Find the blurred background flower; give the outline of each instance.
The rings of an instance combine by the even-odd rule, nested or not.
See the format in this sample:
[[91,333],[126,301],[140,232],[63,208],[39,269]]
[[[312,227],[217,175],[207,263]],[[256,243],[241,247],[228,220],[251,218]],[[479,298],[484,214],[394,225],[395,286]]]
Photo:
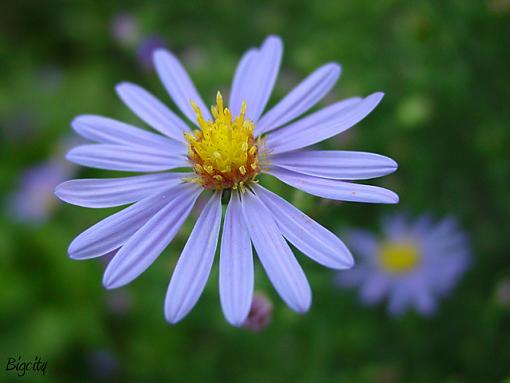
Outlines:
[[57,185],[72,176],[76,171],[76,166],[68,162],[64,157],[65,151],[70,148],[72,142],[77,139],[66,138],[60,142],[58,149],[49,159],[23,170],[19,178],[18,184],[13,192],[7,197],[5,209],[10,217],[15,221],[27,224],[38,225],[47,221],[59,203],[55,198],[54,191]]
[[466,270],[470,262],[471,254],[466,234],[461,231],[453,218],[446,218],[436,223],[430,216],[425,215],[413,220],[402,214],[394,214],[385,217],[382,221],[382,238],[364,230],[352,230],[348,233],[347,242],[353,254],[358,255],[356,268],[338,274],[337,283],[342,286],[359,288],[359,295],[363,303],[370,305],[378,303],[388,297],[388,311],[394,315],[399,315],[411,308],[428,317],[437,310],[439,298],[451,292],[460,277]]
[[[132,2],[126,3],[14,1],[3,1],[0,16],[0,312],[0,360],[20,356],[32,359],[36,354],[49,361],[45,379],[52,382],[124,381],[263,382],[408,383],[448,382],[453,383],[503,382],[509,378],[510,342],[508,301],[510,209],[510,169],[508,156],[510,110],[506,104],[510,97],[510,45],[504,40],[510,33],[510,9],[506,0],[456,0],[437,2],[296,0],[247,2]],[[352,291],[331,289],[331,273],[296,253],[314,291],[312,311],[304,317],[293,313],[278,300],[263,272],[256,275],[256,285],[274,303],[271,324],[258,333],[232,328],[225,323],[219,304],[217,263],[200,303],[185,322],[173,328],[165,323],[161,312],[165,287],[194,221],[187,221],[175,242],[141,278],[112,298],[100,285],[104,265],[99,262],[72,262],[66,255],[68,243],[79,232],[118,210],[99,211],[45,201],[51,213],[34,225],[14,220],[12,196],[24,189],[27,169],[56,163],[54,147],[65,137],[76,114],[97,113],[135,124],[137,120],[114,95],[114,85],[124,80],[141,83],[167,103],[169,99],[153,71],[146,73],[136,54],[145,38],[158,35],[160,42],[180,56],[209,105],[218,90],[228,88],[237,60],[246,47],[259,43],[268,34],[282,35],[286,53],[281,67],[289,74],[278,80],[269,106],[274,105],[301,78],[326,61],[339,61],[344,69],[332,96],[334,100],[381,90],[387,94],[378,109],[341,140],[322,143],[319,149],[359,150],[387,154],[400,164],[399,172],[385,178],[383,185],[400,193],[402,209],[431,212],[435,217],[453,215],[471,239],[472,266],[433,316],[425,318],[413,311],[389,321],[385,304],[367,310]],[[271,188],[343,238],[342,227],[359,227],[376,233],[377,217],[394,213],[394,207],[360,205],[355,203],[327,204],[269,178]],[[117,361],[114,375],[92,376],[89,354],[104,349]],[[120,174],[79,168],[78,178],[116,177]],[[16,379],[1,370],[0,382]],[[35,382],[38,377],[32,374],[23,380]],[[31,190],[52,190],[49,186]]]

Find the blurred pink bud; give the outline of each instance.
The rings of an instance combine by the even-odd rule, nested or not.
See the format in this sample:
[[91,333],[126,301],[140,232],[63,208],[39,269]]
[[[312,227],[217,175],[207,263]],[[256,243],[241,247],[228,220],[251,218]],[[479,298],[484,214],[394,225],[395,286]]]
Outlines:
[[263,330],[270,324],[273,308],[272,303],[267,296],[259,293],[256,293],[253,298],[251,307],[247,318],[243,326],[253,331],[258,332]]

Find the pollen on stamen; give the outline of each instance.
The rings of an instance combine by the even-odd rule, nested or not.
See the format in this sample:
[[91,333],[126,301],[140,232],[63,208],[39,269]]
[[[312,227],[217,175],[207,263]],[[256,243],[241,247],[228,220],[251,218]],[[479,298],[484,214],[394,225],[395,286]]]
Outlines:
[[230,110],[223,105],[223,99],[219,91],[216,98],[216,106],[211,107],[213,119],[206,121],[199,107],[191,100],[191,105],[196,114],[197,122],[201,129],[184,134],[188,145],[188,157],[191,162],[198,181],[204,188],[219,190],[231,188],[243,191],[249,182],[253,182],[261,170],[260,164],[264,162],[265,154],[261,152],[260,140],[255,140],[253,135],[254,123],[245,117],[247,105],[243,102],[239,116],[232,117]]

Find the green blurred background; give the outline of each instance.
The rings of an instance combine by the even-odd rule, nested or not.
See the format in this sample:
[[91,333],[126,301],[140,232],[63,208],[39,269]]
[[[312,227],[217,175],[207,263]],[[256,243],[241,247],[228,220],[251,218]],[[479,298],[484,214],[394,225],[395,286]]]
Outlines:
[[[225,1],[113,2],[3,1],[0,13],[0,252],[0,381],[69,382],[110,381],[141,382],[383,382],[503,382],[510,377],[510,265],[509,257],[510,117],[510,4],[508,0],[408,1],[389,0],[369,1],[261,1],[246,3]],[[340,234],[349,225],[375,229],[381,214],[397,211],[456,216],[470,236],[474,254],[473,266],[431,319],[410,313],[400,318],[389,317],[383,304],[372,309],[361,306],[354,291],[338,290],[332,285],[333,273],[297,255],[313,285],[314,301],[311,311],[302,317],[288,310],[274,292],[257,262],[257,289],[273,299],[274,309],[271,325],[259,334],[231,327],[224,320],[219,306],[217,264],[199,304],[183,322],[174,327],[164,323],[163,301],[171,271],[193,222],[187,222],[179,237],[143,276],[121,290],[108,292],[100,285],[104,263],[97,260],[81,262],[69,260],[65,251],[73,237],[116,209],[92,210],[58,203],[51,195],[51,178],[106,177],[114,173],[62,166],[62,152],[72,139],[69,123],[77,114],[96,113],[141,125],[114,94],[115,83],[126,80],[138,83],[170,103],[146,57],[154,46],[165,45],[180,56],[208,104],[212,102],[217,89],[227,90],[238,59],[246,48],[258,44],[270,33],[282,36],[286,49],[271,105],[302,78],[327,60],[343,64],[343,77],[323,105],[334,100],[381,90],[387,95],[373,114],[347,133],[325,143],[321,147],[371,151],[394,157],[401,165],[397,173],[376,182],[401,194],[399,206],[374,206],[354,203],[334,204],[294,191],[270,179],[271,187],[319,221]],[[29,371],[22,379],[4,370],[8,356],[29,360],[38,355],[49,362],[45,377]],[[59,172],[42,175],[35,193],[20,196],[29,169],[47,163],[60,165]]]

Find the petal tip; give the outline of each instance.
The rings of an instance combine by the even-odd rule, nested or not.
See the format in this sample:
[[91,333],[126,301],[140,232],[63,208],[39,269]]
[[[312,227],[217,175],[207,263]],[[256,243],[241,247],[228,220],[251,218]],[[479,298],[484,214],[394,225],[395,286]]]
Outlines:
[[74,240],[69,246],[67,251],[68,253],[68,257],[71,259],[75,260],[79,260],[82,258],[80,257],[79,256],[79,251],[76,246]]
[[105,288],[109,290],[115,289],[120,287],[124,285],[125,284],[121,282],[123,281],[118,279],[116,275],[112,273],[108,273],[108,267],[103,277],[102,283],[104,287]]
[[296,313],[300,314],[304,314],[308,312],[310,310],[311,304],[311,300],[310,300],[306,302],[301,302],[295,305],[294,305],[293,309]]
[[330,62],[324,65],[324,67],[328,70],[332,72],[335,76],[339,76],[342,70],[342,66],[339,63],[335,62]]
[[165,314],[165,319],[169,324],[174,325],[175,325],[180,322],[183,318],[183,316],[181,315],[177,315],[177,313],[171,312],[169,312],[166,308],[165,311],[164,316]]
[[395,204],[399,203],[399,198],[398,194],[395,193],[390,191],[390,194],[388,196],[388,203],[391,204]]
[[268,35],[264,41],[263,44],[264,45],[268,43],[273,43],[281,45],[283,45],[283,42],[280,36],[272,34],[270,35]]
[[225,317],[228,323],[234,327],[238,328],[242,327],[245,322],[246,318],[242,319],[234,317]]
[[249,310],[244,313],[245,314],[238,312],[232,312],[228,313],[224,311],[224,316],[228,323],[233,326],[238,328],[243,326],[246,321],[247,318],[249,313]]
[[158,48],[153,52],[152,57],[153,61],[155,65],[158,65],[158,62],[162,61],[160,60],[165,60],[171,58],[173,58],[173,56],[171,53],[171,52],[164,48]]
[[383,92],[376,92],[368,96],[374,99],[375,99],[376,103],[379,103],[385,95],[385,93]]
[[127,93],[132,91],[137,88],[138,88],[138,86],[132,83],[125,81],[124,81],[115,85],[115,91],[122,100],[126,97],[127,97]]

